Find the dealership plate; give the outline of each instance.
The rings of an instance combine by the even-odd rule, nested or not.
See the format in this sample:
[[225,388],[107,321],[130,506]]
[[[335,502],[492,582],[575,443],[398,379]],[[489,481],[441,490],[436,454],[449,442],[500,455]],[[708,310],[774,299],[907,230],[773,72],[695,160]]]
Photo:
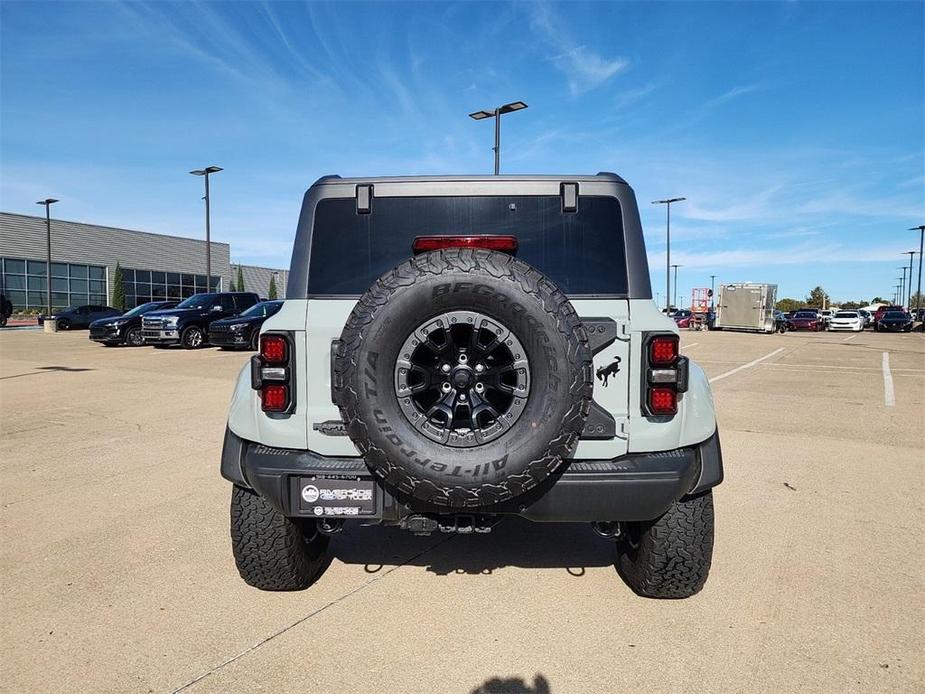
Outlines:
[[371,478],[340,476],[314,476],[297,478],[297,490],[299,509],[305,514],[321,517],[336,517],[345,518],[375,515],[377,487]]

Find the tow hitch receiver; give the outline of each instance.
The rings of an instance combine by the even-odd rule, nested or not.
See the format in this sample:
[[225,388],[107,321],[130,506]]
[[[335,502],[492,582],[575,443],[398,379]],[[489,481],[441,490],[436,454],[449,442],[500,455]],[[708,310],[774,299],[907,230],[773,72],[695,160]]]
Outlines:
[[466,534],[473,533],[490,533],[493,526],[497,521],[493,518],[469,515],[459,515],[440,517],[436,518],[418,514],[404,517],[399,526],[418,535],[429,535],[434,532]]

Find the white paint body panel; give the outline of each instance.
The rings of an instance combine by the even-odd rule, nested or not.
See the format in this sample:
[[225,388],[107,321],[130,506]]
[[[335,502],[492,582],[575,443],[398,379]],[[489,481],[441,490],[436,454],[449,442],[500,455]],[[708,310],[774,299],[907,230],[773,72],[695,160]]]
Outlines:
[[308,399],[308,381],[303,376],[306,372],[305,326],[307,302],[303,300],[286,300],[278,313],[267,320],[260,331],[283,330],[292,332],[295,345],[294,367],[296,372],[296,407],[293,414],[279,418],[272,418],[262,412],[258,393],[251,388],[249,363],[245,365],[240,373],[232,399],[228,421],[228,425],[232,432],[243,439],[262,443],[269,446],[304,450],[308,448],[306,406]]
[[712,393],[707,379],[701,368],[691,361],[690,365],[688,391],[679,397],[679,414],[668,420],[643,416],[641,411],[642,387],[643,333],[658,331],[679,334],[679,330],[673,320],[659,311],[653,300],[629,300],[629,306],[632,330],[631,365],[632,374],[629,386],[629,401],[634,404],[630,419],[629,434],[629,452],[665,451],[701,443],[716,431],[715,411],[713,405]]
[[[620,371],[610,378],[606,388],[595,378],[594,400],[616,418],[618,438],[600,441],[582,440],[577,447],[574,458],[585,459],[613,458],[630,452],[663,451],[701,443],[714,433],[716,426],[712,395],[706,376],[700,367],[691,361],[688,391],[680,397],[678,415],[668,420],[645,417],[641,409],[643,333],[655,331],[679,333],[674,321],[660,312],[651,300],[576,299],[572,302],[580,316],[587,318],[606,317],[616,321],[622,336],[595,356],[593,370],[607,366],[620,356]],[[331,342],[338,338],[355,303],[354,299],[287,300],[280,312],[265,322],[263,330],[289,330],[295,338],[296,408],[293,414],[284,418],[273,419],[262,413],[258,396],[250,387],[249,364],[241,371],[232,400],[228,422],[232,431],[242,438],[275,447],[311,450],[326,456],[357,456],[357,451],[348,437],[325,435],[313,429],[313,424],[340,419],[339,411],[331,399]]]

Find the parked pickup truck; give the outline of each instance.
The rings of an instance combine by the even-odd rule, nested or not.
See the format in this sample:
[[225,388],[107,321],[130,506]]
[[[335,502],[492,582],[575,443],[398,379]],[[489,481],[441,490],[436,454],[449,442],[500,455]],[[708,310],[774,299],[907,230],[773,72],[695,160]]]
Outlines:
[[179,344],[188,349],[198,348],[206,344],[209,326],[214,321],[238,315],[258,302],[258,294],[246,292],[226,293],[205,293],[193,295],[172,309],[152,312],[143,316],[142,335],[145,344],[151,344],[157,347]]

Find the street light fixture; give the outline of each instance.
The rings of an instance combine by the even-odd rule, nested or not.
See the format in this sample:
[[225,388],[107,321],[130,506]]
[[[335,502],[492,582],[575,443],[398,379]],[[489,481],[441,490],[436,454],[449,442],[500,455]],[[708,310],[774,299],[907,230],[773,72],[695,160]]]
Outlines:
[[925,242],[925,225],[918,225],[920,226],[910,228],[909,230],[920,230],[920,241],[918,270],[917,285],[916,310],[916,318],[917,316],[921,301],[921,290],[922,268],[923,242]]
[[45,206],[46,214],[46,248],[47,252],[46,257],[46,317],[51,315],[52,310],[51,295],[51,235],[50,212],[50,206],[60,200],[50,198],[36,202],[36,204]]
[[500,117],[504,114],[525,109],[529,106],[522,101],[514,101],[498,107],[492,110],[484,110],[473,112],[468,115],[475,120],[481,120],[494,117],[495,121],[494,160],[494,174],[499,176],[500,170]]
[[669,300],[671,295],[670,258],[670,207],[672,203],[686,200],[686,197],[676,197],[672,198],[653,201],[651,204],[666,204],[666,305]]
[[220,167],[212,165],[205,168],[191,171],[188,173],[198,176],[204,176],[205,182],[205,194],[203,198],[205,201],[206,243],[206,262],[207,288],[209,292],[212,289],[211,278],[211,253],[210,230],[210,186],[209,175],[224,170]]
[[674,269],[674,288],[673,305],[676,310],[678,308],[677,299],[677,276],[678,268],[684,265],[674,264],[670,266]]

